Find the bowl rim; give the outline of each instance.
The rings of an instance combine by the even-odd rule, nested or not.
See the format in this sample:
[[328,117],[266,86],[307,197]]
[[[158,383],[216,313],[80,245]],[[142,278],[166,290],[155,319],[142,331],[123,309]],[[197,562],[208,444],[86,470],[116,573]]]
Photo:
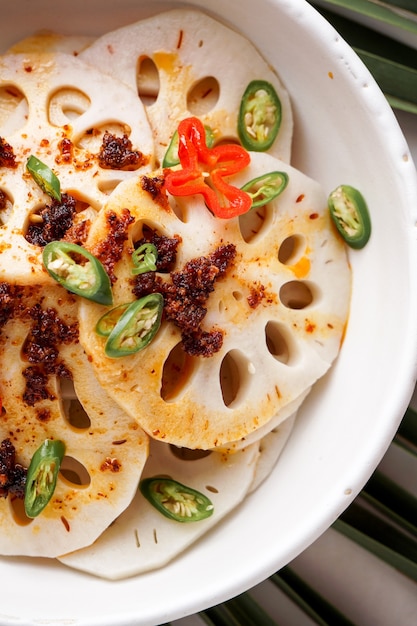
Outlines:
[[[346,470],[346,483],[352,486],[350,493],[343,493],[337,485],[329,496],[329,508],[325,511],[316,512],[311,518],[300,525],[297,538],[278,557],[273,549],[266,550],[262,543],[262,537],[254,537],[251,546],[251,552],[261,551],[262,559],[251,566],[250,575],[248,570],[235,571],[233,564],[227,563],[219,568],[218,555],[209,556],[203,545],[194,545],[195,560],[205,559],[209,568],[218,575],[211,577],[197,575],[199,591],[185,602],[165,586],[164,605],[142,607],[137,597],[141,585],[136,578],[123,581],[126,596],[136,598],[137,604],[117,615],[103,615],[73,620],[80,626],[127,626],[152,625],[186,616],[235,596],[265,579],[285,563],[290,561],[322,534],[355,497],[382,457],[392,438],[414,390],[417,374],[417,289],[409,294],[409,344],[403,348],[401,364],[397,373],[398,393],[387,404],[384,420],[384,427],[379,430],[367,451],[354,466]],[[409,207],[408,224],[404,226],[408,236],[407,244],[410,257],[410,286],[416,283],[417,265],[417,184],[414,165],[401,130],[389,106],[372,77],[357,55],[316,10],[304,0],[264,0],[271,11],[276,7],[290,18],[296,20],[302,30],[308,27],[310,35],[316,39],[324,53],[328,42],[338,40],[338,54],[343,53],[345,62],[349,65],[346,75],[354,86],[359,79],[367,82],[368,89],[360,92],[361,103],[371,117],[377,111],[383,121],[382,129],[389,151],[396,155],[397,174],[404,187],[403,191]],[[94,593],[117,594],[121,587],[120,583],[88,579],[88,584]],[[170,572],[176,570],[168,565],[165,571],[160,570],[146,575],[150,585],[159,585],[160,578],[168,584]],[[243,507],[241,511],[210,533],[210,537],[216,539],[225,525],[229,529],[244,516]],[[30,576],[36,574],[36,564],[18,560],[11,563],[12,573],[23,564]],[[16,623],[16,617],[0,614],[0,623],[8,626]],[[210,7],[212,12],[221,16],[222,0],[215,0]],[[239,10],[240,0],[232,0],[229,4],[228,15],[232,16],[234,10]],[[52,575],[56,574],[58,581],[70,579],[72,575],[62,577],[60,567],[52,567]],[[205,4],[203,0],[184,4],[204,9]],[[227,580],[227,573],[232,567],[234,578]],[[241,19],[249,29],[249,15]],[[187,556],[177,559],[187,566]],[[259,495],[254,494],[252,501],[258,503]],[[164,6],[160,2],[153,4],[155,8]],[[41,0],[40,6],[46,6],[47,2]],[[407,154],[408,161],[401,158]],[[235,555],[231,552],[229,560]],[[38,623],[34,617],[33,624]]]

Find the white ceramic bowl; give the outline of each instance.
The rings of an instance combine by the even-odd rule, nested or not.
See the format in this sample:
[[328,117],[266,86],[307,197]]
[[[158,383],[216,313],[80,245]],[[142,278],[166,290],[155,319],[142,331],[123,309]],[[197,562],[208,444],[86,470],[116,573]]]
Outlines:
[[[294,164],[320,181],[328,192],[343,181],[360,188],[369,202],[374,232],[366,248],[351,255],[353,282],[351,317],[340,357],[328,376],[318,384],[302,409],[294,431],[274,472],[228,519],[174,562],[157,571],[121,582],[102,581],[43,560],[0,559],[0,573],[8,592],[2,594],[0,625],[43,623],[112,626],[155,625],[190,614],[225,600],[253,586],[290,561],[319,536],[350,503],[374,470],[392,439],[414,388],[417,350],[417,252],[416,237],[417,195],[415,170],[405,142],[390,108],[366,69],[338,34],[303,0],[210,0],[196,0],[185,4],[207,9],[248,36],[277,70],[291,93],[295,116]],[[72,0],[71,5],[45,0],[29,3],[25,0],[15,0],[2,10],[0,38],[2,48],[42,27],[68,33],[98,34],[180,3],[139,0]]]

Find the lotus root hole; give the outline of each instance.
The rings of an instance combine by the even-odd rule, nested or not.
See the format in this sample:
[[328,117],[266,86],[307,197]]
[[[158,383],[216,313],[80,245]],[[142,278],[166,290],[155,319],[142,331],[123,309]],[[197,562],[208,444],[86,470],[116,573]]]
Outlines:
[[291,354],[289,344],[286,337],[286,329],[278,322],[271,320],[266,324],[265,331],[265,336],[267,348],[270,353],[275,359],[284,364],[288,364],[290,360]]
[[[103,140],[105,132],[118,138],[122,138],[125,134],[128,139],[131,133],[131,128],[123,122],[114,121],[112,122],[108,122],[102,126],[94,126],[94,128],[87,131],[75,142],[75,146],[92,154],[99,154],[103,144]],[[140,159],[137,164],[131,165],[128,169],[133,171],[140,168],[141,164]],[[108,170],[112,169],[110,166],[104,169]],[[136,146],[132,146],[132,150],[134,150]]]
[[88,415],[81,404],[78,399],[74,399],[69,401],[64,411],[66,419],[71,426],[79,430],[84,430],[89,429],[91,425],[91,421]]
[[67,87],[58,90],[50,96],[48,112],[49,122],[54,126],[64,126],[72,122],[86,112],[90,108],[91,104],[90,98],[82,91],[73,87]]
[[138,219],[135,222],[131,230],[132,245],[137,247],[140,241],[141,244],[143,239],[147,241],[152,241],[154,234],[160,236],[164,236],[165,232],[159,224],[155,222]]
[[[245,298],[245,294],[242,291],[238,290],[234,290],[231,292],[231,296],[235,302],[240,302]],[[228,310],[228,304],[227,299],[225,300],[221,298],[218,301],[218,309],[220,314],[222,314]]]
[[242,238],[248,244],[257,242],[261,236],[267,232],[272,221],[272,217],[273,211],[269,204],[249,211],[239,217],[239,226]]
[[[88,219],[93,220],[96,216],[96,210],[92,207],[87,199],[81,198],[77,192],[71,190],[67,190],[68,195],[75,199],[75,213],[68,222],[65,228],[65,220],[63,216],[63,210],[65,206],[64,200],[62,205],[56,204],[50,199],[37,205],[33,209],[27,216],[24,223],[21,227],[24,237],[31,243],[37,244],[37,240],[36,230],[42,230],[46,222],[48,231],[49,225],[53,224],[55,228],[55,233],[53,227],[50,232],[54,232],[54,237],[64,237],[66,230],[73,224],[79,224]],[[38,245],[45,245],[46,241],[45,242]]]
[[176,198],[173,196],[169,196],[169,201],[170,207],[172,211],[175,215],[181,222],[186,223],[189,221],[189,217],[186,205],[182,203],[180,198]]
[[177,458],[181,460],[188,461],[197,461],[210,455],[212,451],[208,450],[192,449],[181,447],[176,446],[170,443],[170,450],[173,455]]
[[306,309],[313,301],[313,294],[311,288],[306,282],[293,280],[285,283],[281,286],[279,294],[280,300],[285,307],[295,310]]
[[89,473],[85,466],[79,461],[73,457],[65,454],[60,467],[60,475],[65,481],[73,486],[80,487],[87,487],[91,482],[91,478]]
[[120,183],[122,179],[117,177],[117,174],[115,174],[116,177],[112,179],[100,179],[98,182],[98,188],[100,192],[106,195],[110,195],[114,190]]
[[32,243],[30,234],[28,236],[28,230],[37,229],[41,229],[43,225],[44,221],[42,215],[42,211],[46,210],[46,204],[43,202],[33,207],[32,211],[25,217],[25,222],[21,225],[23,236],[31,243]]
[[24,503],[23,499],[12,497],[8,498],[11,513],[13,519],[17,525],[22,526],[26,526],[33,522],[33,519],[28,517],[25,512]]
[[220,90],[218,80],[211,75],[200,80],[194,84],[187,94],[187,108],[191,115],[201,116],[206,114],[213,110],[217,103],[219,98]]
[[0,126],[2,127],[4,135],[6,134],[11,135],[21,129],[27,123],[28,104],[27,100],[22,92],[14,85],[7,84],[0,87]]
[[138,95],[145,106],[150,106],[155,102],[158,96],[160,88],[160,81],[158,69],[154,61],[149,56],[143,56],[138,59],[136,81]]
[[194,358],[186,354],[182,347],[182,343],[178,343],[171,351],[165,361],[163,369],[160,392],[162,399],[166,402],[171,402],[176,400],[184,390],[188,384],[193,374],[196,363]]
[[65,419],[70,426],[78,430],[84,430],[91,427],[91,421],[87,413],[78,399],[72,381],[66,378],[59,378],[60,394],[62,399],[63,413]]
[[288,237],[283,240],[279,248],[278,255],[278,259],[282,264],[287,265],[292,265],[296,263],[296,262],[305,251],[305,241],[303,236],[295,234]]
[[225,356],[222,361],[219,374],[219,378],[222,395],[225,406],[230,407],[236,406],[243,397],[248,388],[251,377],[256,373],[254,365],[250,362],[244,354],[238,350],[231,350]]
[[6,225],[9,220],[11,215],[13,211],[13,207],[14,203],[10,195],[4,190],[0,188],[0,227]]

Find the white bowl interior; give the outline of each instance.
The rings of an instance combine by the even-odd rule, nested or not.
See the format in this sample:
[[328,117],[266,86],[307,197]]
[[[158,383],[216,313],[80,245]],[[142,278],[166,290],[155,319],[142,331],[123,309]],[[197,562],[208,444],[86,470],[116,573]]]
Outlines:
[[[372,473],[392,439],[414,388],[416,365],[417,292],[416,285],[417,260],[416,231],[417,197],[414,165],[393,114],[365,67],[334,31],[304,0],[211,0],[210,11],[248,36],[278,71],[292,96],[295,115],[294,165],[321,181],[328,192],[343,181],[361,189],[369,203],[374,231],[366,249],[350,254],[354,278],[351,315],[341,355],[329,374],[316,387],[301,410],[294,432],[271,476],[230,517],[168,567],[118,583],[99,580],[44,560],[0,559],[0,571],[8,586],[0,610],[0,624],[52,622],[82,625],[118,626],[158,624],[187,615],[225,600],[253,586],[290,561],[320,535],[350,503]],[[45,0],[33,4],[16,0],[1,13],[0,36],[2,48],[42,27],[69,33],[100,33],[179,3],[139,0],[102,0],[73,0],[70,10]],[[207,2],[197,0],[187,3],[205,9]]]

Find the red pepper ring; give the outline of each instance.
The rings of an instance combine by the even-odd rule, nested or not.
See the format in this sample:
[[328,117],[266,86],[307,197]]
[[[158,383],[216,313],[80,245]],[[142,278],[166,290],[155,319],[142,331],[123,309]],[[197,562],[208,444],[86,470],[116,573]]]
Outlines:
[[[186,196],[198,194],[202,194],[208,207],[216,217],[227,219],[243,214],[250,210],[252,203],[251,197],[244,191],[226,182],[225,177],[233,175],[246,167],[250,162],[250,155],[244,148],[236,144],[227,144],[208,148],[206,144],[205,130],[201,121],[194,116],[181,121],[178,127],[179,142],[178,153],[182,169],[177,170],[165,169],[165,189],[174,196]],[[226,205],[220,201],[225,198]]]

